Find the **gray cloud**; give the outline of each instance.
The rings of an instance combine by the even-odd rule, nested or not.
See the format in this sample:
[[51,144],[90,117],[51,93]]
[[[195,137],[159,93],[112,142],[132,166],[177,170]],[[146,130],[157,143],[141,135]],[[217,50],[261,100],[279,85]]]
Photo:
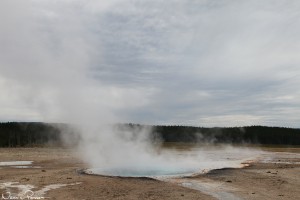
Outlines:
[[3,0],[0,4],[0,90],[1,120],[61,120],[60,109],[68,109],[70,97],[79,96],[77,106],[83,105],[82,109],[95,110],[100,113],[107,109],[112,110],[119,120],[152,124],[188,124],[206,126],[227,126],[260,124],[264,125],[300,127],[300,87],[300,55],[300,19],[299,15],[300,3],[294,0],[284,1],[255,0],[251,1],[187,1],[177,0],[167,1],[157,0],[153,1],[118,0],[106,2],[92,1],[28,1],[24,2]]

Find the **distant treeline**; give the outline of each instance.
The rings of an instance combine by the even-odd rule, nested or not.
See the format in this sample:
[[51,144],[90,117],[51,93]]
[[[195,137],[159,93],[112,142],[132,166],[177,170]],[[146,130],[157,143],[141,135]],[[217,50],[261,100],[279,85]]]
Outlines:
[[300,145],[300,129],[277,127],[255,126],[240,127],[220,128],[205,128],[201,127],[181,126],[154,126],[154,130],[162,137],[163,141],[168,142],[201,142],[224,143],[239,143],[262,144],[270,144],[293,145]]
[[55,126],[51,124],[35,122],[10,122],[6,123],[0,123],[0,147],[12,147],[35,146],[40,146],[48,144],[54,145],[62,145],[61,133],[60,129]]
[[[185,126],[151,126],[153,135],[160,138],[164,142],[181,142],[194,143],[198,142],[209,143],[234,143],[270,144],[291,145],[300,145],[300,129],[276,127],[254,126],[241,127],[223,128],[209,128]],[[36,146],[52,145],[56,146],[60,146],[68,143],[68,145],[74,145],[79,141],[80,135],[76,131],[65,124],[54,124],[34,122],[9,122],[7,123],[0,123],[0,147],[13,147]],[[142,125],[130,124],[124,124],[121,126],[136,127],[143,127]]]

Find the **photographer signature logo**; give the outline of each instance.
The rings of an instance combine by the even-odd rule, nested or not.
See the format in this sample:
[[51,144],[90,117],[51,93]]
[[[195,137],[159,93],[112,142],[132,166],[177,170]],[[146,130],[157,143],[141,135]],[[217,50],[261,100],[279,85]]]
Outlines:
[[0,199],[7,200],[27,200],[25,199],[30,200],[39,200],[48,198],[50,197],[35,196],[35,193],[33,191],[29,190],[28,190],[23,193],[18,195],[14,195],[10,192],[6,192],[5,194],[2,194],[2,198]]
[[[0,181],[0,190],[6,191],[1,194],[0,192],[0,200],[37,200],[50,199],[50,197],[45,197],[46,193],[49,191],[68,186],[74,186],[82,183],[80,182],[70,183],[52,184],[44,186],[41,188],[28,184],[21,184],[18,182],[7,182],[1,183]],[[15,192],[10,192],[12,191],[17,191]]]

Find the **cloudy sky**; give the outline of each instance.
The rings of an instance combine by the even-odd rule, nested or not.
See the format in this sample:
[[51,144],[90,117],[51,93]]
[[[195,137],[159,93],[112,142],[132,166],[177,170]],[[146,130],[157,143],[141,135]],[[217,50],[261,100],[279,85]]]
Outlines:
[[179,124],[203,126],[231,126],[258,125],[300,127],[300,2],[296,0],[225,0],[221,1],[217,0],[100,0],[0,0],[0,121],[65,121],[70,116],[83,116],[87,118],[114,118],[118,121],[151,124]]

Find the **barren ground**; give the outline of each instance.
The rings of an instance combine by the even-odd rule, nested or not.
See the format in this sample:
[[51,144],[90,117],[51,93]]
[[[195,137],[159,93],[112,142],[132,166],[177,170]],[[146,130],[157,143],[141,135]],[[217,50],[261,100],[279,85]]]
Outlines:
[[[15,197],[21,192],[22,188],[32,186],[31,191],[50,199],[142,199],[204,199],[295,199],[299,199],[300,195],[300,148],[296,148],[292,150],[295,153],[275,153],[272,162],[254,162],[248,167],[241,169],[224,169],[211,171],[210,173],[190,178],[182,178],[175,180],[165,182],[147,178],[129,178],[109,177],[90,175],[84,175],[78,172],[79,170],[87,167],[84,163],[79,160],[71,150],[59,148],[0,148],[0,162],[9,161],[34,161],[31,168],[15,168],[8,166],[0,166],[0,200],[9,197],[7,192],[11,192],[11,197]],[[58,188],[56,184],[66,184]],[[190,188],[180,186],[183,185],[190,187]],[[279,151],[274,148],[273,151]]]

